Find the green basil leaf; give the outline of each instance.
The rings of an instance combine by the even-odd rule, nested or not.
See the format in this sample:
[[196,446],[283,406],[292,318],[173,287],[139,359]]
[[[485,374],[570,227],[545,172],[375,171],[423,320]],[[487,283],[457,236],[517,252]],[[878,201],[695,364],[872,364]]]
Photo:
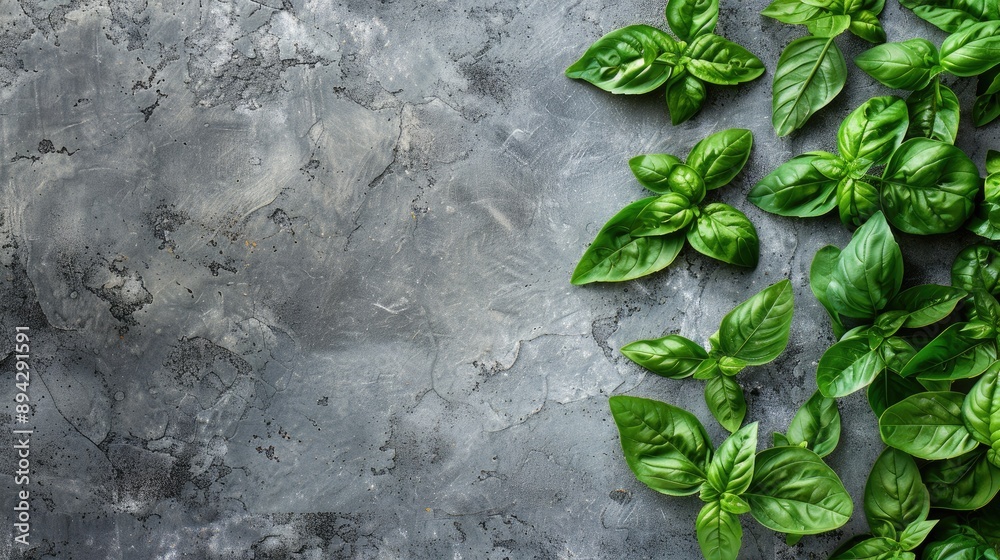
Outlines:
[[930,462],[922,467],[922,475],[930,493],[932,507],[956,510],[976,510],[988,504],[1000,491],[1000,469],[991,464],[986,458],[987,448],[981,447],[975,450],[952,459]]
[[932,460],[953,458],[975,449],[978,443],[964,425],[961,413],[963,394],[952,392],[926,392],[911,396],[888,408],[879,419],[879,428],[882,439],[887,445],[908,453],[915,457]]
[[880,162],[889,156],[902,142],[908,126],[908,114],[906,104],[902,99],[892,96],[873,97],[855,109],[840,125],[837,135],[838,149],[842,157],[849,161],[863,159],[873,162]]
[[827,213],[836,206],[837,181],[825,177],[813,163],[820,161],[829,161],[837,158],[831,154],[806,154],[798,156],[783,164],[765,177],[750,190],[748,200],[755,205],[768,212],[784,216],[805,217],[816,217]]
[[741,211],[722,203],[713,203],[703,207],[693,226],[687,232],[687,240],[694,249],[707,256],[732,264],[751,268],[756,266],[759,256],[759,240],[754,226]]
[[947,71],[957,76],[973,76],[981,74],[1000,63],[1000,21],[986,21],[971,25],[947,37],[942,44],[940,51],[940,64]]
[[696,379],[709,380],[723,375],[717,358],[710,357],[699,364],[692,376]]
[[995,341],[975,339],[963,332],[964,324],[959,323],[949,326],[917,353],[903,369],[900,374],[906,377],[916,376],[923,380],[953,380],[975,377],[987,369],[998,358]]
[[910,551],[921,545],[937,524],[939,520],[922,520],[913,523],[906,527],[900,536],[899,542],[904,551]]
[[635,217],[630,234],[632,237],[657,236],[668,234],[683,230],[694,220],[695,213],[690,201],[685,196],[673,192],[669,192],[658,197],[651,203],[645,206]]
[[867,392],[867,397],[871,408],[876,416],[880,416],[886,409],[909,396],[922,392],[926,390],[915,378],[905,378],[888,368],[881,372],[869,386]]
[[816,376],[818,388],[823,395],[830,398],[842,397],[868,386],[885,367],[881,354],[878,350],[871,349],[867,337],[845,338],[826,350],[818,363]]
[[[986,167],[988,175],[996,175],[1000,174],[1000,151],[992,150],[987,150]],[[994,189],[993,199],[1000,197],[1000,183],[997,183]],[[998,91],[1000,91],[1000,85],[998,85]]]
[[[984,334],[988,337],[994,337],[996,329],[1000,324],[1000,304],[994,296],[987,291],[982,289],[977,289],[972,292],[973,310],[973,316],[970,325],[978,320],[987,323],[984,325],[990,332]],[[974,329],[965,331],[971,334],[978,329]]]
[[806,22],[807,28],[812,36],[830,38],[838,36],[849,28],[851,23],[851,17],[847,15],[829,14],[824,14]]
[[842,223],[848,226],[858,226],[871,218],[879,209],[880,202],[878,190],[867,182],[848,177],[843,179],[838,183],[837,196],[838,210]]
[[676,126],[688,120],[700,110],[707,94],[704,82],[687,72],[683,72],[675,76],[667,83],[666,94],[666,100],[672,124]]
[[977,206],[975,213],[966,225],[967,229],[980,236],[995,241],[1000,240],[1000,204],[994,202],[984,201]]
[[722,37],[710,33],[696,37],[684,52],[683,56],[691,59],[686,62],[686,70],[696,77],[710,83],[720,85],[733,85],[750,81],[764,73],[764,65],[757,57],[741,46]]
[[983,245],[973,245],[961,251],[954,262],[951,273],[951,281],[953,286],[970,291],[977,289],[984,289],[992,294],[996,294],[1000,289],[1000,252],[990,247]]
[[994,67],[980,75],[977,82],[976,100],[973,107],[973,119],[976,126],[981,127],[996,119],[1000,114],[1000,65]]
[[803,443],[821,457],[825,457],[835,449],[839,441],[841,426],[841,417],[835,400],[825,397],[818,390],[800,407],[790,423],[786,439],[788,445],[799,445]]
[[712,446],[708,435],[701,423],[690,413],[666,403],[642,398],[619,395],[610,398],[609,404],[620,435],[622,447],[626,461],[638,480],[660,493],[677,496],[691,495],[697,491],[705,479],[712,452]]
[[883,215],[878,212],[856,231],[850,242],[840,254],[837,264],[830,275],[830,283],[826,292],[832,308],[844,316],[863,319],[872,318],[898,293],[902,283],[903,267],[902,254]]
[[869,42],[879,44],[885,42],[887,37],[884,29],[878,19],[876,13],[866,10],[862,10],[851,15],[851,20],[849,28],[850,32],[859,37]]
[[738,516],[723,510],[719,502],[708,502],[700,512],[696,520],[696,534],[703,555],[706,560],[736,560],[741,546],[742,530]]
[[882,207],[888,219],[894,226],[907,233],[924,234],[946,233],[957,230],[973,213],[975,198],[980,189],[980,178],[977,166],[958,148],[952,145],[924,138],[913,138],[903,143],[890,157],[882,177]]
[[[849,161],[836,156],[830,158],[820,157],[812,161],[812,165],[822,174],[826,177],[833,180],[839,181],[851,174],[852,166]],[[817,156],[821,153],[814,152]]]
[[980,539],[971,538],[966,535],[958,534],[941,541],[935,542],[926,547],[923,558],[938,560],[999,560],[1000,556],[991,546]]
[[862,53],[854,59],[857,66],[878,81],[891,88],[913,91],[926,87],[930,80],[942,71],[938,56],[938,52],[934,45],[925,39],[917,38],[895,43],[888,43],[876,46]]
[[881,537],[874,537],[862,540],[852,546],[847,550],[831,557],[829,560],[887,560],[894,559],[893,553],[897,551],[899,547],[898,543],[893,539]]
[[843,329],[839,315],[830,302],[827,292],[830,284],[830,279],[839,261],[841,250],[835,246],[829,245],[820,249],[814,257],[810,267],[809,276],[809,282],[810,288],[814,295],[827,311],[834,323],[835,328]]
[[809,36],[794,40],[783,51],[778,62],[772,88],[772,124],[778,136],[784,136],[802,127],[812,114],[824,107],[841,91],[846,81],[846,63],[842,53],[831,38],[813,37]]
[[925,137],[950,144],[954,144],[958,131],[959,121],[959,101],[954,92],[936,80],[932,80],[925,88],[915,91],[908,96],[906,101],[909,115],[909,128],[907,132],[908,137]]
[[969,293],[959,288],[930,284],[926,284],[912,287],[901,292],[889,301],[886,310],[898,310],[907,312],[902,326],[906,328],[921,328],[945,319]]
[[707,482],[720,494],[730,493],[736,495],[742,494],[749,486],[753,476],[757,443],[757,436],[758,424],[755,422],[741,428],[726,439],[718,448],[708,468],[707,475]]
[[739,496],[731,493],[724,493],[719,500],[720,505],[724,511],[737,515],[741,515],[749,512],[750,510],[749,504]]
[[910,9],[919,17],[948,33],[953,33],[980,21],[986,21],[1000,18],[996,3],[991,0],[900,0],[901,4]]
[[880,14],[884,8],[885,0],[863,0],[860,5],[860,11],[859,11],[851,13],[859,13],[862,11],[866,11],[870,12],[876,16]]
[[723,375],[729,376],[731,377],[736,375],[744,369],[748,365],[746,361],[728,356],[719,356],[718,361],[719,369]]
[[705,400],[711,413],[724,428],[731,432],[738,430],[742,424],[746,414],[746,403],[742,389],[737,382],[728,376],[722,375],[708,379],[705,388]]
[[930,507],[930,494],[922,480],[918,467],[913,458],[901,451],[891,447],[884,450],[874,464],[867,480],[864,493],[864,509],[869,526],[877,536],[895,538],[912,524],[927,519]]
[[630,360],[651,371],[664,377],[675,379],[685,378],[693,374],[700,364],[709,357],[707,352],[698,344],[688,339],[678,335],[669,335],[656,339],[635,341],[622,347],[620,351]]
[[665,154],[650,154],[635,156],[629,160],[629,165],[634,175],[642,186],[658,194],[663,194],[671,191],[669,176],[675,166],[682,164],[681,160],[673,155]]
[[893,336],[888,336],[878,349],[881,354],[887,370],[891,371],[898,374],[912,358],[916,354],[916,350],[905,340],[899,337]]
[[665,32],[647,25],[634,25],[613,31],[602,37],[591,46],[580,59],[567,68],[566,77],[584,80],[606,91],[617,94],[639,94],[651,91],[664,84],[670,77],[674,66],[656,59],[667,52],[680,56],[681,46]]
[[572,275],[571,284],[581,285],[593,282],[607,282],[631,280],[663,269],[673,261],[683,246],[685,237],[683,233],[656,237],[638,237],[632,235],[636,216],[647,206],[656,201],[658,197],[649,197],[630,204],[609,220],[602,228],[591,245],[587,248]]
[[817,17],[822,13],[821,9],[805,3],[800,0],[773,0],[761,13],[762,15],[787,24],[804,24]]
[[757,455],[753,480],[743,496],[750,504],[752,516],[768,529],[790,534],[815,534],[838,528],[847,522],[853,510],[852,500],[836,473],[814,452],[800,447],[780,447],[763,450]]
[[780,447],[787,446],[791,445],[785,435],[777,432],[774,432],[772,435],[773,447]]
[[701,202],[705,196],[706,192],[706,188],[704,180],[699,172],[685,164],[677,164],[670,172],[668,179],[669,184],[672,191],[683,196],[693,204],[697,204]]
[[690,41],[699,36],[713,32],[717,23],[719,11],[719,5],[718,0],[668,0],[665,10],[665,16],[670,28],[677,37],[685,41]]
[[720,350],[723,355],[737,358],[744,361],[749,365],[760,365],[771,361],[778,357],[787,345],[789,336],[793,311],[793,293],[791,284],[786,278],[766,288],[738,305],[723,318],[720,327]]
[[753,137],[751,131],[744,129],[727,129],[708,136],[696,144],[692,149],[687,158],[687,164],[703,178],[706,189],[711,190],[721,187],[729,183],[743,168],[749,157],[753,142]]
[[995,466],[1000,467],[996,458],[996,454],[1000,449],[1000,361],[991,365],[969,392],[962,405],[962,415],[966,426],[974,438],[990,447],[992,452],[987,456]]

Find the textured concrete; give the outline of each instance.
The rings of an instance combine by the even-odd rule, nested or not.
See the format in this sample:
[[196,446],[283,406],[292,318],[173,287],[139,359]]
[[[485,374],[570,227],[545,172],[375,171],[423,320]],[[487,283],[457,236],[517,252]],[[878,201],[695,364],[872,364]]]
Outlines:
[[[653,397],[684,406],[703,420],[717,444],[724,435],[703,406],[701,381],[656,379],[620,357],[618,347],[635,339],[675,331],[705,343],[725,311],[769,283],[790,276],[797,300],[791,345],[779,360],[739,376],[762,434],[785,429],[795,409],[813,391],[816,360],[833,340],[826,315],[810,295],[805,276],[816,249],[850,239],[835,218],[806,221],[769,216],[746,203],[745,192],[768,171],[798,152],[833,148],[835,127],[847,112],[872,95],[890,93],[853,67],[847,90],[803,132],[778,140],[769,126],[770,84],[781,48],[802,31],[758,16],[767,2],[723,0],[718,32],[757,52],[769,70],[762,79],[738,88],[712,87],[704,110],[684,126],[671,127],[661,95],[614,97],[561,74],[600,35],[633,22],[663,26],[663,0],[443,1],[182,0],[2,0],[0,4],[0,133],[2,137],[0,332],[9,341],[17,325],[32,327],[32,546],[14,545],[11,522],[0,526],[0,557],[77,559],[268,558],[699,558],[693,527],[699,500],[659,496],[634,480],[623,459],[606,399],[616,392]],[[716,196],[746,211],[761,234],[761,264],[753,271],[720,265],[687,248],[670,270],[624,285],[571,287],[568,276],[584,248],[611,213],[644,194],[626,167],[628,157],[653,151],[685,155],[698,139],[726,127],[751,128],[757,141],[746,171]],[[845,428],[840,448],[829,459],[857,499],[880,444],[862,394],[842,400]],[[841,533],[809,538],[794,549],[746,516],[742,558],[825,558],[841,538],[866,530],[860,514]],[[902,238],[909,283],[947,282],[950,261],[971,235],[931,239]],[[943,36],[890,1],[882,18],[891,39]],[[959,143],[982,168],[987,147],[1000,147],[997,126],[975,131],[965,117]],[[3,426],[14,425],[12,376],[5,374]],[[951,80],[966,111],[972,106],[973,80]],[[0,473],[14,472],[13,436],[6,433]],[[14,477],[4,473],[5,519],[12,520]],[[866,45],[846,35],[838,41],[850,57]]]

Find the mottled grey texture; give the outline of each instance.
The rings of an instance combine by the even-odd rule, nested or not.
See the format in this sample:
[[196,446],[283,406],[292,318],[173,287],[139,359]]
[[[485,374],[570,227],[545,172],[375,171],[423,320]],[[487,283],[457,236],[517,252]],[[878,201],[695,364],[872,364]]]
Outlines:
[[[770,128],[770,84],[781,47],[802,31],[758,16],[767,2],[723,0],[719,32],[758,53],[769,73],[744,87],[711,87],[705,110],[683,126],[671,127],[660,94],[619,98],[565,78],[562,72],[596,37],[629,23],[662,24],[663,0],[458,1],[152,0],[0,1],[0,132],[3,136],[0,331],[7,340],[17,325],[31,326],[33,351],[32,548],[12,547],[10,523],[0,529],[0,558],[118,559],[227,558],[699,558],[694,525],[699,500],[659,496],[636,481],[624,463],[606,399],[615,392],[654,397],[686,407],[703,420],[716,443],[725,436],[702,403],[702,381],[657,379],[622,358],[617,349],[632,340],[676,331],[704,343],[730,307],[779,278],[791,278],[797,299],[791,344],[781,359],[739,376],[763,438],[786,428],[793,412],[813,391],[816,362],[834,335],[807,285],[807,267],[819,246],[846,243],[850,234],[832,217],[807,221],[769,216],[746,202],[746,190],[778,164],[801,151],[833,148],[835,127],[847,112],[872,95],[889,93],[852,66],[848,89],[801,132],[779,140]],[[724,266],[687,249],[668,271],[622,285],[571,287],[567,281],[576,261],[608,216],[643,193],[626,166],[628,157],[653,151],[685,155],[698,139],[726,127],[751,128],[757,142],[746,170],[716,196],[746,211],[761,234],[761,264],[753,271]],[[856,499],[881,444],[862,394],[843,399],[844,435],[830,462]],[[860,514],[843,530],[790,547],[746,516],[743,557],[757,559],[825,558],[841,539],[866,529]],[[909,283],[946,282],[952,257],[973,237],[961,234],[928,240],[901,236]],[[890,0],[883,17],[890,39],[941,35]],[[965,114],[959,143],[982,168],[987,147],[1000,147],[997,126],[974,131]],[[952,80],[966,112],[971,107],[974,80]],[[0,456],[0,473],[14,471],[9,433]],[[839,39],[849,58],[866,48],[862,40]],[[13,479],[5,475],[5,496],[13,497]],[[9,403],[2,424],[14,425]]]

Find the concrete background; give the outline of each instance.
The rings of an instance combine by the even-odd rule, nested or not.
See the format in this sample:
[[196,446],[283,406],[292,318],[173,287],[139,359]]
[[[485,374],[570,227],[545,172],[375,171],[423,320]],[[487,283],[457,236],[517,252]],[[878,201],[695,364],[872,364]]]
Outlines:
[[[813,391],[816,360],[834,339],[827,319],[807,288],[807,270],[816,249],[850,239],[835,217],[805,221],[767,215],[745,201],[748,188],[780,163],[803,151],[834,148],[839,119],[870,96],[891,93],[851,65],[845,92],[801,132],[778,140],[770,126],[770,85],[781,48],[804,31],[759,16],[767,2],[723,0],[718,32],[757,53],[769,70],[762,79],[738,87],[711,87],[704,110],[685,125],[671,127],[661,92],[638,97],[613,96],[563,76],[563,70],[602,34],[634,22],[663,26],[663,0],[453,1],[178,0],[4,0],[0,2],[0,132],[2,139],[0,333],[12,340],[15,325],[32,328],[32,546],[12,544],[14,440],[7,432],[0,457],[5,493],[0,558],[273,558],[700,558],[693,526],[700,500],[660,496],[638,483],[626,468],[607,405],[607,396],[623,393],[657,398],[685,407],[702,419],[717,444],[725,437],[704,406],[700,380],[662,380],[623,360],[617,349],[632,340],[676,332],[705,343],[726,311],[763,287],[787,276],[795,285],[796,309],[790,347],[776,362],[741,373],[752,420],[766,441]],[[750,128],[756,143],[746,170],[716,197],[745,211],[761,234],[761,260],[755,271],[721,265],[687,248],[669,270],[628,284],[571,287],[569,274],[604,220],[643,193],[625,163],[639,153],[666,152],[684,157],[699,138],[728,127]],[[881,443],[862,393],[841,401],[845,433],[830,461],[857,500]],[[825,558],[843,538],[867,530],[859,512],[842,532],[807,539],[795,549],[745,515],[742,558]],[[929,239],[901,236],[908,283],[948,282],[951,260],[974,236],[959,234]],[[997,125],[975,131],[969,119],[975,81],[949,79],[965,110],[959,143],[983,170],[986,148],[1000,148]],[[881,19],[891,40],[944,36],[890,0]],[[15,430],[12,374],[5,375],[3,424]],[[849,59],[867,47],[859,38],[837,39]],[[14,368],[6,342],[4,372]]]

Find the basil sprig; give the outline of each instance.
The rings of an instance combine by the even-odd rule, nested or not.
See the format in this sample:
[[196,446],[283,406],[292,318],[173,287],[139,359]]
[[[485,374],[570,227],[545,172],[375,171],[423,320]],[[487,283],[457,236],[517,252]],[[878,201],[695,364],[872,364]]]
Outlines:
[[721,85],[734,85],[754,80],[764,72],[763,63],[744,47],[713,33],[718,19],[719,0],[668,0],[665,10],[666,21],[677,38],[660,29],[647,25],[633,25],[610,32],[594,43],[581,58],[566,69],[566,75],[571,78],[584,80],[606,91],[617,94],[641,94],[650,92],[666,84],[666,99],[672,123],[676,125],[686,121],[699,111],[706,97],[706,83]]
[[669,154],[653,154],[634,157],[628,162],[639,183],[658,195],[642,199],[625,207],[606,223],[581,258],[572,275],[571,282],[578,285],[594,282],[609,282],[631,280],[660,270],[672,263],[686,242],[702,254],[731,264],[748,267],[756,266],[759,254],[759,240],[754,226],[742,212],[724,203],[701,204],[707,192],[729,183],[741,170],[749,157],[753,139],[750,130],[729,129],[711,135],[697,143],[689,154],[686,163]]

